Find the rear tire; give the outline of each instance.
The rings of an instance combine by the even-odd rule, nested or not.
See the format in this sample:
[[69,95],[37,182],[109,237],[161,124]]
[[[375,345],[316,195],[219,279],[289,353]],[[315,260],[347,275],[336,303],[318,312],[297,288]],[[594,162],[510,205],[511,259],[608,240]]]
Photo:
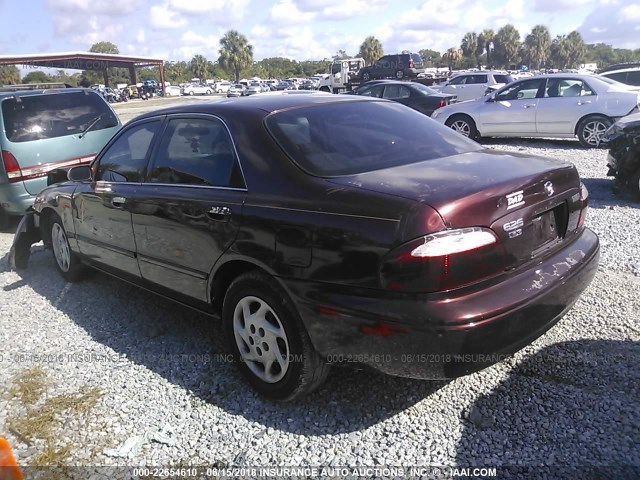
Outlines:
[[58,270],[65,280],[69,282],[75,282],[81,280],[85,275],[87,271],[87,267],[83,265],[75,253],[71,250],[63,223],[61,219],[56,213],[50,217],[49,228],[51,244],[54,261]]
[[286,293],[272,278],[262,272],[252,271],[238,277],[231,284],[224,298],[222,318],[225,342],[234,357],[235,363],[254,389],[263,395],[278,400],[289,401],[306,394],[317,388],[326,378],[329,368],[312,346],[310,339],[296,309]]
[[395,75],[396,79],[401,80],[404,78],[404,71],[402,70],[398,70]]
[[598,148],[605,132],[614,122],[608,117],[601,115],[590,115],[582,120],[578,125],[577,130],[577,136],[582,147],[589,148]]
[[476,125],[474,121],[467,115],[458,114],[450,117],[445,123],[445,125],[451,128],[455,131],[471,139],[477,140],[478,136],[478,133]]

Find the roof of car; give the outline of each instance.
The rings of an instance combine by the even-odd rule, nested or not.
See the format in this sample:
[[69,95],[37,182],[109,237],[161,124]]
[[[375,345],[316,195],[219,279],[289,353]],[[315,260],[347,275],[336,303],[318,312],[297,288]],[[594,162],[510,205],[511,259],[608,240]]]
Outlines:
[[[363,101],[372,101],[372,99],[364,97],[335,95],[331,94],[296,94],[290,95],[285,93],[273,95],[255,95],[239,99],[229,99],[183,104],[153,111],[140,115],[136,120],[153,117],[160,115],[200,113],[211,113],[222,114],[240,112],[252,112],[261,111],[266,113],[293,108],[323,104]],[[380,99],[373,99],[379,102]]]
[[95,92],[95,90],[88,88],[73,88],[53,87],[55,88],[39,89],[32,89],[18,90],[20,89],[14,91],[10,90],[4,91],[0,90],[0,98],[13,97],[45,94],[64,93],[83,92],[87,91],[91,92]]

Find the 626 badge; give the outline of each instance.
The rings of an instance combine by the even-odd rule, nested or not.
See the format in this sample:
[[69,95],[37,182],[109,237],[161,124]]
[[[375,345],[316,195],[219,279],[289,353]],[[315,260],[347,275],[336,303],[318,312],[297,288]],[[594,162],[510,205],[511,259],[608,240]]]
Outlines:
[[522,217],[515,220],[505,223],[503,226],[504,231],[508,233],[510,239],[522,235],[522,227],[525,225]]

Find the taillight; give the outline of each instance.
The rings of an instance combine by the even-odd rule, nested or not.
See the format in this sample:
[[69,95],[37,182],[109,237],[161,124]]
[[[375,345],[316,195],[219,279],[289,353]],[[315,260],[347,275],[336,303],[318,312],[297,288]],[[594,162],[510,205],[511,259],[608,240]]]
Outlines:
[[14,183],[22,180],[22,172],[20,167],[16,159],[11,152],[4,150],[2,152],[2,159],[5,171],[7,176],[10,183]]
[[435,108],[439,108],[447,106],[447,101],[445,99],[441,99],[437,107]]
[[580,215],[578,221],[577,228],[580,229],[584,225],[587,213],[588,200],[589,194],[587,189],[585,185],[581,182],[580,187],[580,198],[581,206]]
[[408,64],[408,68],[414,68],[414,63],[412,59],[410,59]]
[[505,269],[505,257],[503,247],[498,238],[491,230],[478,227],[444,231],[419,238],[409,242],[395,249],[386,256],[381,267],[381,281],[384,288],[406,292],[434,292],[450,290],[494,276]]

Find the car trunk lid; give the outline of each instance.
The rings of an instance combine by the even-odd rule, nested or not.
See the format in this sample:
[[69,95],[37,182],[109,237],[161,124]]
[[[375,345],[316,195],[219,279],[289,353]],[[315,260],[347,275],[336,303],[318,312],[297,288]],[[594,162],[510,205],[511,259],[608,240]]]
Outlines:
[[489,150],[478,151],[350,176],[331,178],[331,182],[380,192],[411,199],[428,205],[438,211],[447,226],[452,229],[478,226],[491,228],[503,243],[509,267],[514,267],[554,247],[577,229],[581,206],[579,176],[573,165],[548,158]]

